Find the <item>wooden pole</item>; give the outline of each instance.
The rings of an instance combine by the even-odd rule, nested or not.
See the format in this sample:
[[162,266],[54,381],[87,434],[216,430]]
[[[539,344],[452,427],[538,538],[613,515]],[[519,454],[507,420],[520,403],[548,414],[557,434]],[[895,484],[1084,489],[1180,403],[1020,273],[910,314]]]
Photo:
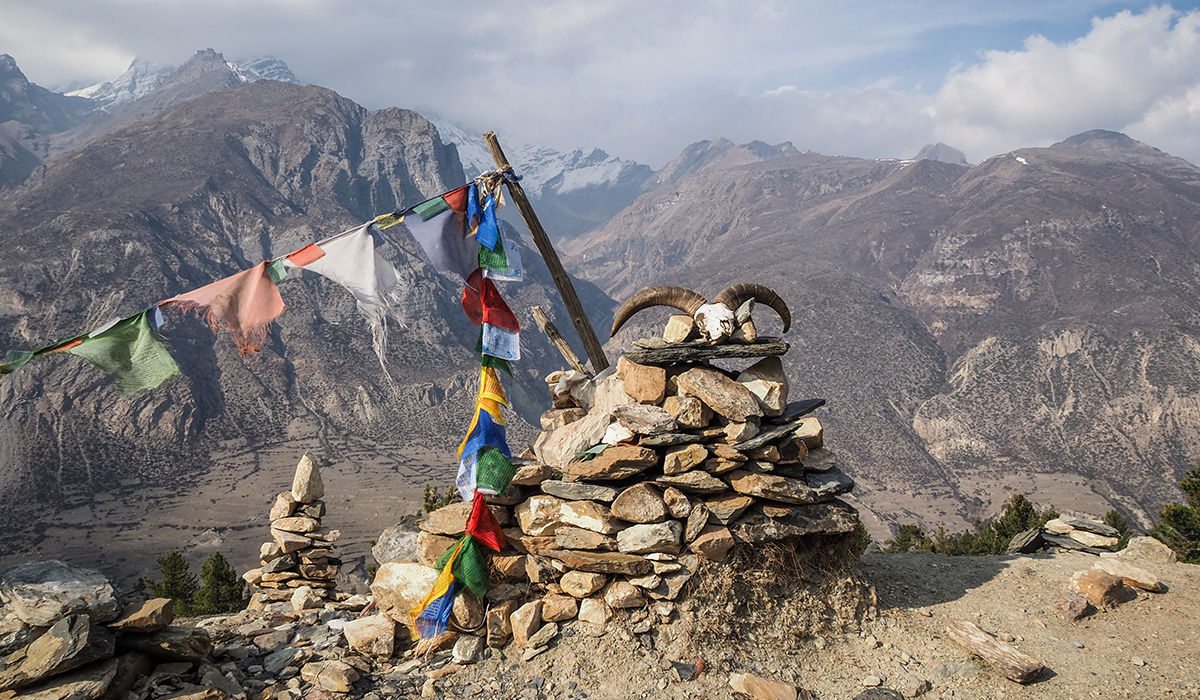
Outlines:
[[539,327],[547,336],[572,368],[588,377],[593,376],[562,336],[548,316],[540,306],[533,306],[531,310],[534,318]]
[[[558,289],[575,328],[583,343],[586,352],[596,373],[603,372],[609,365],[601,345],[584,311],[572,284],[561,264],[558,256],[546,232],[540,223],[520,183],[505,180],[511,197],[525,221]],[[494,132],[489,131],[483,135],[498,169],[507,170],[511,168]]]

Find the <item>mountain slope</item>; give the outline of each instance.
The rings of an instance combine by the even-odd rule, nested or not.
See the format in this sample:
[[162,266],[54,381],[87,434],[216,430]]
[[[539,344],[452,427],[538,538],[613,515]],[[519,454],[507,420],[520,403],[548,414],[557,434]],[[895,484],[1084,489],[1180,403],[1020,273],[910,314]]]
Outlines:
[[[452,149],[443,148],[432,125],[414,112],[392,108],[371,113],[323,88],[263,81],[232,90],[218,90],[116,128],[52,163],[44,178],[0,205],[0,239],[9,253],[0,263],[0,345],[27,349],[68,336],[182,291],[188,291],[368,219],[462,184],[462,170]],[[348,293],[319,276],[299,272],[280,285],[288,309],[274,325],[263,353],[243,358],[224,332],[215,336],[197,319],[168,312],[168,346],[184,373],[156,390],[130,398],[114,392],[110,378],[73,358],[56,356],[34,362],[0,381],[4,549],[19,552],[37,543],[22,536],[31,524],[116,491],[123,518],[139,522],[138,503],[165,486],[180,488],[178,499],[193,497],[185,487],[213,467],[213,454],[240,454],[238,469],[253,470],[261,450],[287,444],[298,425],[317,424],[325,460],[351,465],[371,454],[368,470],[397,468],[384,454],[403,454],[419,447],[437,450],[437,460],[391,482],[398,498],[421,487],[414,479],[449,480],[457,443],[476,389],[478,358],[471,352],[477,332],[459,308],[460,287],[430,270],[407,238],[390,241],[384,253],[397,262],[407,295],[401,325],[390,328],[389,381],[372,355],[370,337]],[[544,367],[562,364],[546,339],[527,332],[509,395],[519,413],[533,420],[542,409]],[[562,319],[547,270],[527,248],[527,282],[505,288],[509,302],[530,329],[527,308],[537,302]],[[585,283],[579,292],[594,308],[608,308],[608,299]],[[511,426],[517,450],[527,425],[515,416]],[[359,453],[337,447],[350,435]]]
[[[935,161],[874,161],[803,154],[755,163],[699,167],[645,195],[601,229],[567,245],[573,265],[619,300],[651,284],[684,284],[710,297],[733,281],[758,281],[774,287],[793,308],[789,371],[808,380],[798,391],[829,397],[829,430],[860,486],[859,499],[892,517],[957,527],[996,510],[1009,492],[1027,492],[1042,503],[1098,513],[1115,504],[1145,523],[1150,512],[1176,495],[1176,481],[1196,460],[1200,429],[1194,407],[1200,399],[1195,269],[1200,269],[1200,191],[1196,167],[1137,143],[1097,149],[1086,135],[1063,146],[1016,151],[969,168]],[[667,312],[645,313],[640,330],[654,333]],[[779,332],[770,310],[759,310],[760,329]],[[612,345],[625,346],[638,331],[623,331]]]
[[29,82],[12,57],[7,54],[0,54],[0,184],[22,181],[39,166],[47,151],[49,136],[76,126],[82,122],[93,108],[86,100],[59,95]]

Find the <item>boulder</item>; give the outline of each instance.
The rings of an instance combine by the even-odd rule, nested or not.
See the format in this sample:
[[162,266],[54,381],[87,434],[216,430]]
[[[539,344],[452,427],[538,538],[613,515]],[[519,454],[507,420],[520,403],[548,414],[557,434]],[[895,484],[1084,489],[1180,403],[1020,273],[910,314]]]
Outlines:
[[[116,658],[110,658],[77,669],[68,673],[51,677],[35,685],[24,688],[18,697],[24,700],[86,700],[103,696],[113,684],[122,662]],[[114,694],[109,697],[121,697]]]
[[466,523],[472,508],[472,503],[460,502],[441,507],[426,514],[417,524],[420,530],[433,534],[449,536],[458,536],[464,533]]
[[623,356],[618,359],[616,375],[623,383],[623,390],[636,401],[642,404],[660,404],[665,397],[667,380],[666,370],[660,367],[636,364]]
[[560,506],[566,502],[552,496],[538,494],[531,497],[515,508],[515,513],[520,530],[529,536],[551,536],[560,525],[559,517]]
[[0,658],[26,645],[45,631],[45,627],[35,627],[24,622],[11,611],[5,608],[0,608]]
[[324,598],[320,595],[310,586],[301,586],[295,590],[290,600],[292,611],[298,613],[309,610],[323,609],[325,602]]
[[543,604],[540,599],[521,606],[510,615],[510,622],[513,639],[519,646],[528,648],[530,638],[542,627],[542,610]]
[[419,529],[408,522],[403,522],[382,531],[371,548],[372,555],[377,563],[381,565],[393,561],[413,561],[417,559],[417,540]]
[[1155,538],[1144,536],[1132,537],[1126,547],[1116,555],[1123,559],[1133,559],[1156,563],[1172,563],[1177,561],[1177,555],[1172,549]]
[[610,503],[616,498],[619,493],[617,489],[600,485],[577,482],[569,482],[557,480],[546,480],[540,483],[541,490],[547,494],[567,500],[591,500]]
[[592,501],[565,501],[560,504],[559,511],[559,526],[569,525],[603,534],[614,534],[621,530],[625,525],[612,515],[608,507]]
[[410,561],[414,559],[418,562],[427,566],[434,566],[436,560],[457,542],[457,538],[449,536],[437,535],[421,531],[416,539],[417,545],[417,550],[413,559],[404,559],[398,561]]
[[409,562],[388,562],[380,566],[371,585],[371,590],[377,606],[381,613],[400,623],[410,625],[408,613],[432,588],[439,574],[438,570],[431,567]]
[[666,522],[634,525],[627,528],[617,534],[618,551],[628,554],[645,554],[655,552],[674,554],[679,552],[682,544],[683,526],[677,521],[671,520]]
[[486,635],[487,645],[494,648],[503,647],[511,636],[512,630],[510,618],[517,608],[518,604],[516,600],[509,600],[498,604],[487,611],[486,616]]
[[580,608],[577,616],[578,619],[598,626],[602,626],[606,625],[612,614],[611,610],[602,598],[596,597],[589,597],[580,601]]
[[760,431],[758,424],[752,421],[741,422],[733,421],[724,426],[723,433],[723,440],[727,443],[734,444],[749,440],[757,435]]
[[772,517],[765,515],[761,505],[756,505],[730,526],[730,531],[738,542],[759,543],[816,534],[846,534],[854,531],[858,518],[856,510],[837,500],[831,502],[793,507],[787,515]]
[[813,450],[823,447],[823,427],[817,417],[813,416],[807,416],[797,421],[797,427],[792,431],[792,435],[803,443],[808,450]]
[[782,414],[788,402],[788,382],[779,356],[770,356],[762,359],[749,367],[738,375],[736,381],[746,387],[758,400],[765,416],[778,416]]
[[643,607],[646,602],[641,590],[627,581],[621,580],[615,580],[604,589],[603,599],[609,608],[630,608]]
[[572,619],[577,616],[579,607],[577,599],[570,595],[552,595],[543,598],[542,618],[548,622],[558,622]]
[[734,691],[754,700],[797,700],[798,694],[797,688],[793,685],[744,673],[734,673],[730,675],[729,684]]
[[1136,598],[1136,593],[1125,585],[1121,578],[1107,573],[1099,569],[1090,569],[1073,573],[1069,585],[1071,591],[1081,594],[1092,604],[1099,608],[1113,607]]
[[664,399],[662,406],[683,428],[702,428],[706,426],[712,421],[713,415],[712,410],[706,406],[703,402],[696,398],[683,396],[669,396]]
[[472,664],[484,659],[485,642],[483,638],[471,635],[463,635],[457,639],[453,648],[452,659],[456,664]]
[[683,473],[701,465],[709,456],[708,452],[702,445],[694,443],[668,449],[664,455],[663,462],[663,471],[665,475],[674,475]]
[[667,475],[656,478],[655,482],[668,486],[672,486],[684,492],[708,495],[719,493],[728,490],[729,486],[722,480],[702,470],[693,470],[679,474]]
[[121,609],[112,586],[104,575],[97,571],[73,566],[56,560],[22,562],[0,573],[0,598],[7,602],[7,607],[20,619],[31,626],[46,627],[69,615],[85,614],[97,622],[106,622],[117,617]]
[[676,314],[669,317],[663,331],[663,340],[668,343],[677,343],[687,340],[697,333],[694,320],[691,316],[683,314]]
[[812,491],[816,501],[825,501],[853,490],[855,484],[851,478],[836,467],[824,472],[813,472],[804,474],[804,481]]
[[673,487],[667,487],[663,493],[663,500],[672,518],[682,519],[686,518],[690,515],[692,508],[692,504],[685,494],[679,490]]
[[552,478],[553,472],[553,468],[549,465],[538,462],[519,466],[510,484],[518,486],[537,486],[545,480]]
[[1101,535],[1085,530],[1073,529],[1066,535],[1076,541],[1089,547],[1111,549],[1115,549],[1119,543],[1119,538]]
[[320,528],[320,522],[313,518],[305,516],[291,516],[272,521],[271,528],[292,533],[296,533],[303,534],[315,532]]
[[553,468],[561,468],[576,458],[577,454],[601,443],[608,427],[614,420],[608,412],[599,413],[593,412],[583,418],[550,433],[542,433],[533,446],[538,460]]
[[636,403],[636,400],[625,392],[623,381],[616,375],[616,367],[610,367],[590,379],[571,386],[570,392],[572,397],[578,405],[588,410],[590,414],[609,414],[617,406],[627,404]]
[[319,470],[310,455],[306,453],[300,460],[297,466],[291,490],[292,496],[298,503],[307,504],[324,496],[324,488]]
[[666,504],[656,487],[649,483],[643,482],[629,487],[620,493],[613,502],[611,509],[612,515],[622,520],[635,523],[652,523],[661,522],[667,519],[668,513]]
[[1163,592],[1166,588],[1153,573],[1120,559],[1113,557],[1102,557],[1093,564],[1093,568],[1101,570],[1120,579],[1127,585],[1136,588],[1153,592]]
[[364,655],[384,659],[390,658],[395,651],[395,640],[396,622],[389,616],[380,614],[350,620],[343,626],[342,631],[351,650]]
[[593,531],[577,527],[565,526],[557,529],[554,537],[557,547],[565,549],[586,550],[617,551],[616,538]]
[[634,576],[650,573],[653,568],[650,562],[640,556],[616,552],[591,552],[590,551],[560,550],[544,550],[542,553],[563,563],[567,569],[604,574],[618,574]]
[[731,533],[727,527],[716,525],[708,525],[702,529],[698,536],[691,541],[688,546],[694,552],[712,561],[723,561],[728,555],[735,543]]
[[584,461],[571,462],[562,466],[563,473],[575,480],[620,480],[637,475],[658,463],[658,455],[654,450],[634,445],[613,445],[591,459]]
[[735,491],[744,495],[795,504],[807,504],[815,502],[816,498],[814,491],[804,481],[771,474],[759,474],[744,470],[737,470],[728,474],[725,478]]
[[569,571],[563,575],[558,584],[566,594],[581,599],[592,595],[604,587],[608,580],[604,574],[580,571]]
[[714,518],[722,524],[727,525],[739,517],[756,502],[753,498],[735,493],[726,492],[705,500],[704,504]]
[[174,600],[162,598],[155,598],[143,602],[131,604],[125,608],[117,619],[107,625],[111,630],[124,631],[151,632],[168,627],[174,619]]
[[82,613],[67,616],[58,620],[43,634],[23,649],[13,653],[0,663],[0,690],[20,688],[98,660],[106,659],[114,654],[114,637],[108,630],[94,623],[88,615]]
[[290,553],[312,546],[313,542],[311,538],[287,531],[279,530],[273,527],[270,530],[271,535],[274,540],[280,547],[283,553]]
[[634,435],[654,435],[678,431],[681,427],[674,417],[664,409],[654,405],[638,404],[630,404],[617,407],[613,410],[613,414],[619,424],[625,427]]
[[295,512],[299,504],[290,491],[286,491],[277,495],[269,512],[269,518],[271,521],[290,516]]
[[301,679],[310,685],[322,690],[340,693],[347,693],[351,691],[354,683],[360,679],[360,675],[357,669],[341,660],[334,659],[304,664],[300,671]]
[[763,416],[763,412],[755,396],[749,389],[717,370],[696,367],[686,371],[676,378],[679,394],[699,399],[716,413],[734,422],[745,422],[750,418]]

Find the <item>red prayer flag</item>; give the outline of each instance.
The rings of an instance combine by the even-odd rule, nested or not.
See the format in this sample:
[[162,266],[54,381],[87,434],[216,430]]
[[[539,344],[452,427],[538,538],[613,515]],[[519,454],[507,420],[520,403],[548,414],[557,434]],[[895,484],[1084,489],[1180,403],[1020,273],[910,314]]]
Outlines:
[[472,322],[479,326],[485,323],[519,333],[520,328],[517,319],[490,278],[484,277],[482,269],[476,269],[467,280],[462,297],[462,307]]
[[498,552],[504,547],[506,542],[505,537],[498,523],[488,507],[482,494],[476,492],[473,502],[471,512],[464,532],[471,535],[488,547]]

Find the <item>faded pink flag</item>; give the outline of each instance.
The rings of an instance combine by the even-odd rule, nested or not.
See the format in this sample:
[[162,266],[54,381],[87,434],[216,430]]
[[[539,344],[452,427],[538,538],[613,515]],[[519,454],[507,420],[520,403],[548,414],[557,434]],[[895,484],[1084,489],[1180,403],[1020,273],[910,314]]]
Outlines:
[[278,291],[268,262],[263,262],[250,269],[218,281],[196,290],[175,296],[159,303],[159,306],[174,306],[183,312],[194,311],[209,324],[214,333],[222,326],[228,329],[242,354],[260,351],[266,340],[268,326],[284,311],[285,305]]

